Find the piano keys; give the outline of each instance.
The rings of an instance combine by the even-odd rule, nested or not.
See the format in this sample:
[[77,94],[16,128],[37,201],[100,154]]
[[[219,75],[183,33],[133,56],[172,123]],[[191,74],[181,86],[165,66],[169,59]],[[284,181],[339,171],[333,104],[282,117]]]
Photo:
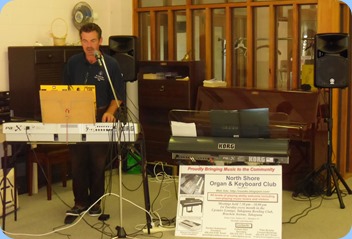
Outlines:
[[289,139],[256,138],[246,138],[212,137],[201,136],[197,137],[193,137],[171,136],[169,142],[168,150],[172,153],[172,158],[176,160],[182,161],[186,160],[200,163],[201,162],[209,164],[215,164],[218,162],[223,162],[228,164],[235,163],[244,163],[251,164],[249,163],[264,164],[289,164]]
[[45,142],[50,143],[57,143],[61,142],[65,143],[94,142],[135,142],[138,138],[139,132],[139,127],[137,123],[128,122],[124,124],[120,122],[112,123],[77,124],[57,124],[51,123],[29,122],[5,122],[2,127],[7,142],[18,142],[41,143]]
[[185,174],[181,176],[180,189],[181,194],[195,194],[200,195],[204,193],[204,184],[205,178],[204,180],[204,175],[190,174]]
[[192,231],[196,231],[201,229],[201,225],[200,223],[189,220],[182,220],[179,224],[179,226],[187,229]]

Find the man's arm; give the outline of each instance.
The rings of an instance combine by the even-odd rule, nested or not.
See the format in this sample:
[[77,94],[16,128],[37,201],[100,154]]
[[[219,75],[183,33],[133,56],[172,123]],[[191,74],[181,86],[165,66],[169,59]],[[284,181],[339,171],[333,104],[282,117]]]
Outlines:
[[106,111],[103,115],[102,118],[102,122],[115,122],[116,119],[115,116],[114,116],[119,107],[122,102],[119,99],[117,103],[116,100],[112,100],[110,103],[110,104]]

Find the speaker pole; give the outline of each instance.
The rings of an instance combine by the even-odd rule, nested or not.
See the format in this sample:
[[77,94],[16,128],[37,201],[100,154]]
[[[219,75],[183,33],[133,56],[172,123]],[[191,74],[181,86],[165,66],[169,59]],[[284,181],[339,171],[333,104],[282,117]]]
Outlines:
[[344,88],[348,86],[350,68],[349,53],[349,36],[344,33],[324,33],[315,35],[315,52],[314,63],[315,61],[314,72],[315,81],[314,83],[317,88],[329,88],[329,117],[324,119],[328,126],[327,153],[327,161],[315,172],[311,173],[306,177],[305,181],[308,185],[316,175],[319,175],[326,171],[326,190],[325,192],[327,196],[331,196],[335,192],[337,194],[341,209],[345,209],[345,204],[344,204],[339,186],[339,180],[347,190],[348,194],[352,194],[351,190],[339,172],[336,166],[332,161],[333,148],[332,145],[332,129],[333,121],[332,116],[333,94],[332,88]]
[[333,104],[332,99],[333,99],[332,94],[332,88],[329,88],[329,116],[326,120],[328,127],[328,142],[327,154],[328,152],[327,162],[323,165],[321,167],[317,172],[317,174],[321,174],[322,172],[326,170],[326,194],[327,196],[331,196],[335,190],[338,197],[339,202],[340,204],[340,208],[342,209],[346,208],[342,198],[341,191],[339,187],[339,181],[342,181],[341,182],[349,194],[352,194],[352,192],[348,185],[339,172],[336,166],[332,161],[332,102]]

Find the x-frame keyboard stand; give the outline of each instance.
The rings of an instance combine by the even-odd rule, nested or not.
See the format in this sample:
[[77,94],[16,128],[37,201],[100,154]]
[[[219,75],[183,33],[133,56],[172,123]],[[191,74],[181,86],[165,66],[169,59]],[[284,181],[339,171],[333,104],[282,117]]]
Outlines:
[[[147,223],[148,235],[150,232],[151,224],[152,222],[149,214],[150,210],[150,204],[149,187],[147,173],[147,163],[144,156],[145,156],[144,152],[145,152],[144,144],[143,140],[138,140],[135,142],[123,142],[123,144],[138,144],[140,148],[140,152],[141,159],[139,163],[141,164],[144,194],[146,214],[146,219]],[[3,177],[4,185],[3,185],[1,201],[2,201],[2,230],[5,230],[6,222],[6,194],[8,166],[7,165],[9,159],[8,152],[8,146],[12,144],[12,142],[3,141],[4,155],[3,165],[2,171],[3,169]],[[14,197],[14,220],[17,221],[17,197],[16,176],[15,172],[14,181],[14,192],[15,190]],[[49,144],[54,142],[34,142],[37,144]],[[17,159],[13,159],[15,164]],[[13,142],[16,143],[20,143],[22,142]],[[24,144],[28,142],[23,142]]]

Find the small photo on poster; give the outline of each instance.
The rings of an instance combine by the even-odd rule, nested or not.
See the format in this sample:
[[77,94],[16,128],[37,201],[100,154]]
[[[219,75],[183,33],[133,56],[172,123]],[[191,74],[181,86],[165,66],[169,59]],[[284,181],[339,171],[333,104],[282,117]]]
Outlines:
[[201,217],[203,212],[203,198],[199,197],[180,197],[180,201],[181,210],[179,210],[179,215],[182,216],[190,216]]
[[180,183],[180,193],[183,194],[192,194],[203,195],[204,193],[204,181],[205,175],[203,174],[181,174]]
[[202,227],[201,221],[199,221],[195,219],[186,219],[179,221],[178,224],[180,231],[199,231],[203,228]]

